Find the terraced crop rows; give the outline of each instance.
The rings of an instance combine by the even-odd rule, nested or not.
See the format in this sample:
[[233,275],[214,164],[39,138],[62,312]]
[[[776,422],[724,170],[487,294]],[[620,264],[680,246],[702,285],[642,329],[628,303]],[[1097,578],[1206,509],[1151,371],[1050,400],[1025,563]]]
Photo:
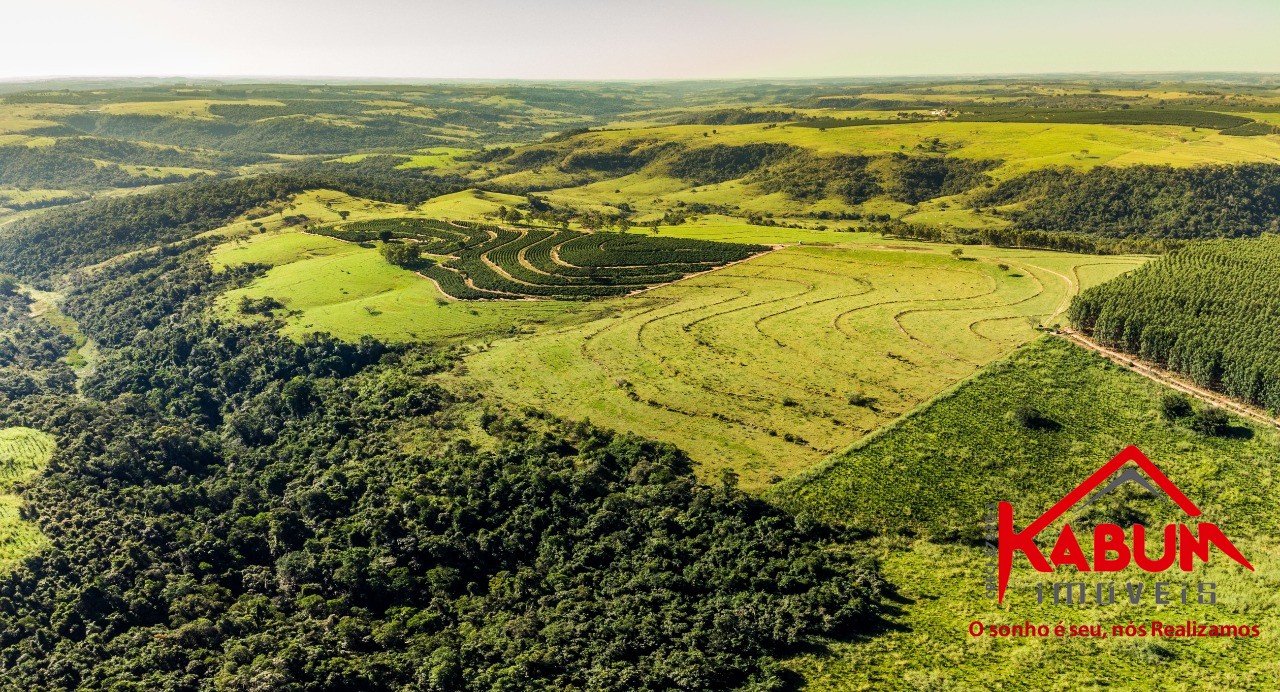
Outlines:
[[768,247],[676,238],[656,238],[627,234],[590,234],[564,230],[514,230],[470,224],[457,224],[423,219],[395,218],[336,224],[315,232],[351,242],[387,241],[417,243],[425,254],[449,254],[450,259],[423,269],[422,273],[436,282],[442,292],[458,300],[549,299],[586,299],[623,295],[763,253]]
[[47,463],[54,450],[54,442],[51,437],[38,431],[24,428],[0,429],[0,572],[9,571],[26,557],[39,550],[46,540],[35,525],[21,518],[20,510],[23,500],[12,492],[15,484],[29,478]]
[[23,428],[0,429],[0,491],[6,491],[12,488],[14,483],[24,479],[39,469],[53,453],[54,445],[52,438],[37,431]]
[[1140,260],[1017,251],[959,262],[941,248],[883,249],[792,247],[619,301],[616,316],[499,344],[468,359],[471,374],[490,379],[499,394],[570,417],[583,418],[679,444],[708,471],[727,466],[740,473],[746,486],[763,486],[775,475],[784,477],[849,444],[1035,336],[1035,325],[1054,316],[1079,283],[1074,266],[1106,263],[1109,269],[1095,271],[1099,279],[1132,267]]

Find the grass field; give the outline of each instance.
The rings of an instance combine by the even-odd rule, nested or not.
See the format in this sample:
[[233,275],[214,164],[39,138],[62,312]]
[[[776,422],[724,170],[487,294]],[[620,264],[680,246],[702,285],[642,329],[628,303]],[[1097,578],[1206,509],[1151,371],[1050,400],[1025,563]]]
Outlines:
[[[940,153],[948,157],[1001,161],[988,173],[996,182],[1049,166],[1063,166],[1083,170],[1104,165],[1164,164],[1178,166],[1280,161],[1280,135],[1230,137],[1209,129],[1169,125],[1115,125],[1093,124],[925,121],[897,124],[818,128],[795,125],[670,125],[594,131],[575,140],[580,147],[605,149],[638,142],[675,142],[690,148],[718,145],[739,146],[766,142],[791,144],[823,156]],[[760,215],[801,219],[816,225],[823,216],[886,215],[918,223],[976,228],[1006,225],[1008,220],[967,209],[968,194],[913,205],[879,196],[855,205],[833,195],[818,199],[795,199],[781,192],[766,193],[746,178],[701,185],[671,177],[660,163],[620,175],[568,171],[552,166],[503,173],[486,164],[468,173],[478,184],[547,190],[541,194],[556,204],[608,212],[610,205],[630,207],[641,223],[676,208],[700,204],[733,208],[736,216]],[[465,204],[449,210],[454,218],[475,218],[495,206]]]
[[354,340],[365,334],[391,341],[445,342],[512,333],[533,324],[562,318],[586,309],[584,303],[552,301],[522,302],[449,301],[428,278],[389,264],[376,249],[295,231],[257,235],[224,245],[212,257],[216,267],[255,262],[274,266],[267,275],[246,288],[234,290],[218,298],[218,312],[231,319],[245,319],[235,308],[242,296],[257,298],[269,296],[283,302],[288,310],[283,333],[296,336],[319,331]]
[[[392,154],[405,160],[398,167],[402,169],[427,168],[437,169],[449,167],[458,163],[458,157],[472,152],[473,150],[454,147],[432,147],[410,154]],[[333,159],[331,161],[345,163],[357,163],[374,154],[353,154]]]
[[112,103],[103,105],[100,109],[103,113],[114,115],[144,115],[193,119],[214,119],[218,117],[209,110],[211,105],[285,106],[283,102],[267,99],[231,100],[190,99],[186,100],[176,100]]
[[501,342],[468,359],[470,377],[488,381],[496,394],[510,400],[672,442],[689,452],[707,475],[721,468],[734,468],[747,488],[758,488],[820,461],[1032,338],[1040,321],[1053,321],[1082,283],[1087,286],[1137,266],[1141,258],[1091,257],[1058,253],[971,248],[966,262],[950,256],[948,247],[902,243],[831,248],[793,247],[635,296],[600,303],[612,311],[608,318]]
[[844,243],[866,243],[875,241],[880,237],[873,233],[832,229],[825,231],[808,228],[790,228],[752,225],[740,219],[717,215],[708,215],[677,226],[660,226],[659,235],[717,241],[767,245],[779,244],[828,245]]
[[[602,132],[596,136],[622,142],[639,137],[695,143],[740,145],[755,142],[781,142],[807,148],[821,154],[853,153],[876,154],[916,151],[918,146],[928,146],[935,136],[949,156],[1002,160],[1005,164],[991,172],[998,179],[1049,165],[1060,165],[1083,169],[1103,164],[1166,163],[1173,165],[1270,160],[1280,141],[1280,136],[1224,137],[1209,130],[1178,126],[1008,123],[994,122],[921,122],[917,123],[833,128],[825,131],[815,128],[788,126],[769,128],[763,125],[706,126],[692,125]],[[1238,140],[1228,148],[1224,140]]]
[[44,545],[45,539],[36,526],[20,517],[21,498],[14,494],[15,484],[28,480],[47,464],[54,450],[54,442],[51,437],[38,431],[25,428],[9,428],[0,430],[0,572],[8,571]]
[[[1231,435],[1207,438],[1159,417],[1157,405],[1164,388],[1055,337],[1044,337],[823,466],[770,490],[770,497],[790,507],[871,530],[881,536],[876,541],[887,578],[899,588],[899,613],[889,616],[890,627],[878,636],[792,661],[814,690],[915,689],[1087,689],[1118,686],[1140,689],[1273,688],[1280,683],[1277,582],[1280,578],[1280,513],[1268,496],[1280,454],[1280,435],[1235,418]],[[1003,608],[983,596],[983,549],[953,539],[979,536],[984,503],[1009,499],[1022,517],[1034,517],[1130,443],[1139,446],[1235,543],[1258,570],[1251,574],[1219,554],[1192,574],[1168,572],[1168,581],[1216,582],[1218,606],[1174,604],[1155,607],[1148,592],[1141,605],[1096,606],[1035,605],[1035,583],[1081,579],[1087,583],[1143,581],[1150,590],[1158,577],[1135,571],[1095,577],[1064,568],[1056,576],[1040,574],[1018,561]],[[1258,639],[1093,639],[997,640],[967,636],[966,627],[974,620],[990,624],[1059,623],[1085,625],[1143,623],[1153,620],[1262,625]],[[1177,509],[1130,485],[1072,520],[1081,536],[1098,521],[1137,521],[1159,526],[1178,519]],[[1019,406],[1033,406],[1055,425],[1028,429],[1008,417]]]

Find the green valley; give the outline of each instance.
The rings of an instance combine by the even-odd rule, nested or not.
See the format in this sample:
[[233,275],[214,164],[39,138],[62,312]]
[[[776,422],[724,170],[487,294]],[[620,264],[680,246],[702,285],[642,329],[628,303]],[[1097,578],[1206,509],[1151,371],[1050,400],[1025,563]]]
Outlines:
[[[1280,81],[1266,74],[1103,74],[1080,76],[665,81],[82,79],[0,83],[0,690],[492,690],[1265,689],[1275,687],[1276,509],[1268,494],[1279,456],[1275,267],[1280,260]],[[1086,572],[1055,548],[1056,572],[1043,573],[1015,554],[1005,603],[986,599],[988,505],[1013,502],[1020,528],[1129,445],[1137,445],[1252,562],[1252,572],[1207,547],[1186,570]],[[1051,525],[1074,524],[1090,556],[1095,526],[1156,527],[1185,517],[1135,470]],[[968,627],[1049,623],[1104,628],[1155,620],[1257,625],[1258,637],[974,637]],[[1054,604],[1052,582],[1153,582],[1189,583],[1193,601]],[[459,36],[443,9],[425,25]],[[1193,600],[1199,584],[1213,584],[1214,604]],[[434,32],[405,45],[444,45]]]

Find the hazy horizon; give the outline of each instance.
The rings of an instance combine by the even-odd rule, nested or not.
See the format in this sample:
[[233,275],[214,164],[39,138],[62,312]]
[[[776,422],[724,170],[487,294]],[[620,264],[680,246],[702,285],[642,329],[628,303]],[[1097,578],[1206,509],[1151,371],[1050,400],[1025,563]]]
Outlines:
[[582,83],[586,84],[631,83],[708,83],[763,82],[790,83],[868,81],[872,82],[915,81],[1046,79],[1172,77],[1190,77],[1243,76],[1280,78],[1280,70],[1110,70],[1104,71],[1038,72],[934,73],[869,74],[780,77],[749,76],[682,78],[571,78],[503,77],[403,77],[368,75],[282,74],[61,74],[0,77],[0,84],[76,81],[124,82],[129,81],[198,83],[202,82],[245,83],[296,82],[399,84],[472,83],[506,82],[513,83]]
[[785,3],[768,0],[652,0],[616,5],[580,0],[553,0],[535,5],[507,0],[479,0],[469,3],[374,0],[356,8],[336,0],[257,2],[247,0],[176,2],[133,0],[105,5],[87,0],[52,0],[5,10],[13,26],[24,27],[0,47],[0,81],[178,76],[190,79],[239,78],[564,81],[777,80],[1204,72],[1280,73],[1280,52],[1271,35],[1280,22],[1280,4],[1256,0],[1228,0],[1210,8],[1184,0],[1089,0],[1035,5],[1003,0],[887,2],[883,0],[795,0]]

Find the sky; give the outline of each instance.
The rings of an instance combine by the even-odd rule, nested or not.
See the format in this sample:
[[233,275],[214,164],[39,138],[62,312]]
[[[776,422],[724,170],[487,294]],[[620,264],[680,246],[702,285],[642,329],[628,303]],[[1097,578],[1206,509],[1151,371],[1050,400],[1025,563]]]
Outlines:
[[0,0],[0,79],[66,76],[258,76],[375,77],[401,79],[628,79],[783,78],[1131,71],[1231,71],[1280,72],[1280,2],[1269,0],[793,0],[634,0],[628,2],[577,0],[135,0]]

